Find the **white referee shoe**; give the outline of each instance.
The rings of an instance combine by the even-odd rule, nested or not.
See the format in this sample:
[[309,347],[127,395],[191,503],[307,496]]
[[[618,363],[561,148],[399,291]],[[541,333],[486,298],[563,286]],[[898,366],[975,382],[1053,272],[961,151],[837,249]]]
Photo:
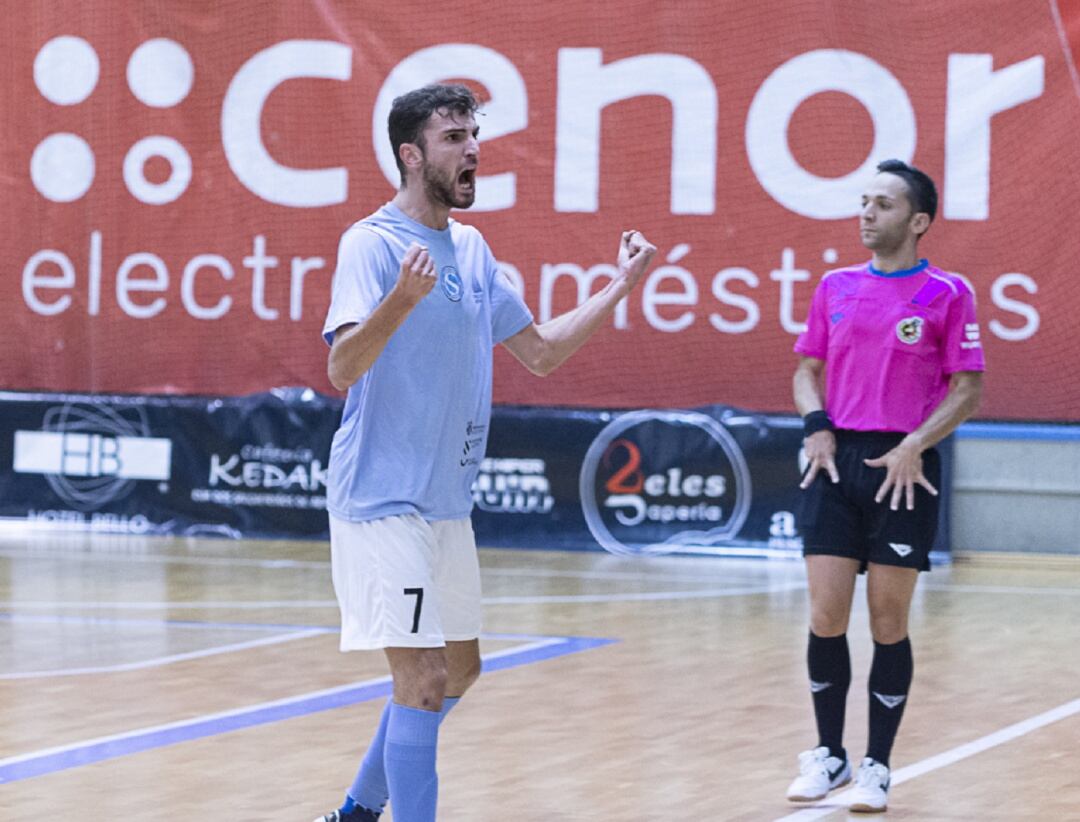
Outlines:
[[829,755],[829,747],[822,746],[799,754],[799,765],[800,773],[788,788],[787,797],[788,801],[814,801],[824,798],[829,792],[846,784],[851,781],[851,772],[850,761]]
[[890,784],[890,769],[883,764],[867,756],[862,762],[855,778],[855,786],[852,790],[849,807],[849,811],[869,813],[886,811],[887,805],[887,796]]

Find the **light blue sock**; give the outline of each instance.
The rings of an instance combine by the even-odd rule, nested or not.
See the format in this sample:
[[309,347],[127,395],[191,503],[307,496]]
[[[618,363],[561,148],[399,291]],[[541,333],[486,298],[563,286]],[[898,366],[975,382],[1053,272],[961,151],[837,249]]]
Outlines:
[[[365,755],[356,777],[347,794],[345,802],[341,810],[343,815],[357,805],[379,813],[384,809],[389,797],[384,759],[386,732],[392,699],[387,701],[374,737]],[[440,715],[440,721],[460,701],[460,697],[445,697]]]
[[391,705],[385,744],[385,762],[387,781],[395,819],[399,822],[435,822],[438,787],[436,768],[436,751],[439,725],[442,719],[442,713],[402,706],[395,703]]

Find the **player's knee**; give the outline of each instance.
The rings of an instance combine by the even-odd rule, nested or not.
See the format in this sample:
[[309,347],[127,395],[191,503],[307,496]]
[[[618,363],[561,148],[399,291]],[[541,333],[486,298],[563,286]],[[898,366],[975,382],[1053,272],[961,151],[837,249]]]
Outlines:
[[446,692],[448,696],[461,696],[474,684],[481,674],[481,661],[478,655],[452,661],[448,678]]
[[890,608],[876,612],[872,611],[870,618],[870,626],[873,640],[881,644],[893,644],[904,639],[908,633],[907,618],[905,613]]
[[442,700],[446,692],[448,673],[445,663],[425,668],[421,673],[418,682],[419,707],[426,710],[437,710],[441,708]]
[[425,710],[436,711],[440,709],[445,692],[448,678],[447,664],[441,653],[425,653],[393,667],[394,689],[394,700],[399,704]]
[[461,672],[460,679],[462,686],[462,691],[466,690],[474,684],[479,679],[482,669],[482,664],[480,658],[478,657],[469,661],[465,670]]
[[849,612],[847,608],[834,605],[824,604],[814,606],[811,613],[810,626],[812,632],[816,635],[824,638],[837,636],[846,633],[849,617]]

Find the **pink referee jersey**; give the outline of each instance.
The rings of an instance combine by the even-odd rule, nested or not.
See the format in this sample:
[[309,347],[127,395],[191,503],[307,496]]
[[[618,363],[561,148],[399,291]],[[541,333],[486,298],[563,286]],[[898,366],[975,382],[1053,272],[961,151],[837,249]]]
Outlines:
[[923,260],[913,268],[885,274],[869,264],[827,272],[815,292],[805,331],[796,341],[795,352],[826,361],[826,409],[837,428],[864,431],[911,432],[924,422],[947,394],[950,374],[961,371],[984,371],[985,365],[972,292],[960,277],[944,272]]

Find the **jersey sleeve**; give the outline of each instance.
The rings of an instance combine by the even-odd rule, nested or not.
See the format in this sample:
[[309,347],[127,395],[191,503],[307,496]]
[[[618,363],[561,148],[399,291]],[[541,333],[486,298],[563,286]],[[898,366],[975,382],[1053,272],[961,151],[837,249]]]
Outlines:
[[945,317],[944,340],[942,349],[943,371],[947,374],[963,371],[985,371],[985,362],[979,326],[977,320],[974,297],[970,290],[962,280],[955,278],[959,293],[952,299]]
[[335,333],[342,325],[362,322],[374,311],[391,286],[386,272],[393,270],[394,264],[383,240],[371,231],[353,225],[344,233],[339,244],[337,264],[332,283],[331,301],[322,334],[327,344],[332,346]]
[[526,328],[533,322],[533,314],[507,276],[499,268],[488,247],[485,255],[490,298],[492,330],[492,342],[496,345]]
[[795,352],[813,358],[825,360],[827,355],[828,347],[828,332],[829,326],[827,318],[828,290],[827,280],[822,280],[819,284],[813,297],[807,321],[807,327],[798,338],[794,346]]

